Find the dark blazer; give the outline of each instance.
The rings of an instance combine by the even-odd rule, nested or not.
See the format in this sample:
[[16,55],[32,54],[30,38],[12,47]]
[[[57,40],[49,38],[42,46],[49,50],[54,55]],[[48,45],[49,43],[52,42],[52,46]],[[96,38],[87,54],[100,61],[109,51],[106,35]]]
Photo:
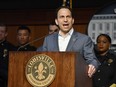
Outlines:
[[[74,31],[68,44],[66,51],[68,51],[79,52],[85,59],[88,64],[92,64],[97,68],[99,64],[99,63],[94,54],[93,47],[94,46],[92,40],[88,36]],[[43,44],[43,51],[59,51],[58,40],[58,32],[53,34],[52,34],[46,37]]]
[[14,45],[9,42],[5,40],[6,41],[0,42],[0,87],[7,87],[8,73],[8,69],[9,55],[9,51],[15,51],[16,49]]
[[29,45],[27,45],[23,47],[19,46],[16,47],[18,51],[36,51],[37,48],[33,46]]
[[93,87],[110,87],[110,84],[111,86],[114,82],[116,85],[116,56],[112,53],[108,52],[106,55],[102,56],[101,56],[98,54],[96,55],[99,60],[101,63],[101,64],[98,68],[98,69],[94,75],[93,76]]

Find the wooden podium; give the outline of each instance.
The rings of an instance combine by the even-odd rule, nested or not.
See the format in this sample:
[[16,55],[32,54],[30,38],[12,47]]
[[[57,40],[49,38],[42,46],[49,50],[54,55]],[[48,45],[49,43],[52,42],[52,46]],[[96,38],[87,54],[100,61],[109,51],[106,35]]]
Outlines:
[[8,87],[33,87],[28,81],[25,74],[25,70],[27,62],[34,56],[39,54],[43,54],[47,55],[52,58],[52,59],[54,62],[56,66],[56,75],[54,80],[53,81],[48,87],[92,87],[92,83],[90,78],[87,75],[87,68],[88,68],[86,64],[84,59],[77,53],[71,52],[32,52],[28,51],[22,52],[24,51],[19,51],[17,52],[10,52],[9,55],[9,64],[8,81]]

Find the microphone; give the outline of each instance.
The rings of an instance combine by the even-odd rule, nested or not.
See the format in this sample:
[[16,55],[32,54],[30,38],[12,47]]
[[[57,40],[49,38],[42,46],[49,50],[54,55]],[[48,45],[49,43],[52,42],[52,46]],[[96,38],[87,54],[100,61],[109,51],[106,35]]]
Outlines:
[[49,35],[53,34],[55,32],[50,33],[52,34],[48,34],[39,38],[32,40],[32,41],[25,44],[19,47],[17,50],[18,52],[21,48],[25,47],[25,46],[35,42],[40,40],[44,38]]

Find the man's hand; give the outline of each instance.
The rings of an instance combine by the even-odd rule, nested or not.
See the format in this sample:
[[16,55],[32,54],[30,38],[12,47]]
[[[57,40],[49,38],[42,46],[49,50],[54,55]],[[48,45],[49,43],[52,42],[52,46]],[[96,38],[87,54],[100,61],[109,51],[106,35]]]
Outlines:
[[94,74],[96,70],[95,66],[94,66],[90,64],[89,67],[88,72],[88,76],[91,78],[93,74]]

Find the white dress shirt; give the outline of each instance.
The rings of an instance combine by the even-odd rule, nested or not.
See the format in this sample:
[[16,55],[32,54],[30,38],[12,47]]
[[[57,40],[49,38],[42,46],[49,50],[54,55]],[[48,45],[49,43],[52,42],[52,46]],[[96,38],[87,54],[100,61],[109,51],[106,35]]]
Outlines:
[[66,49],[68,45],[69,41],[74,30],[73,28],[64,36],[62,36],[60,32],[62,31],[59,31],[58,39],[59,51],[66,51]]

